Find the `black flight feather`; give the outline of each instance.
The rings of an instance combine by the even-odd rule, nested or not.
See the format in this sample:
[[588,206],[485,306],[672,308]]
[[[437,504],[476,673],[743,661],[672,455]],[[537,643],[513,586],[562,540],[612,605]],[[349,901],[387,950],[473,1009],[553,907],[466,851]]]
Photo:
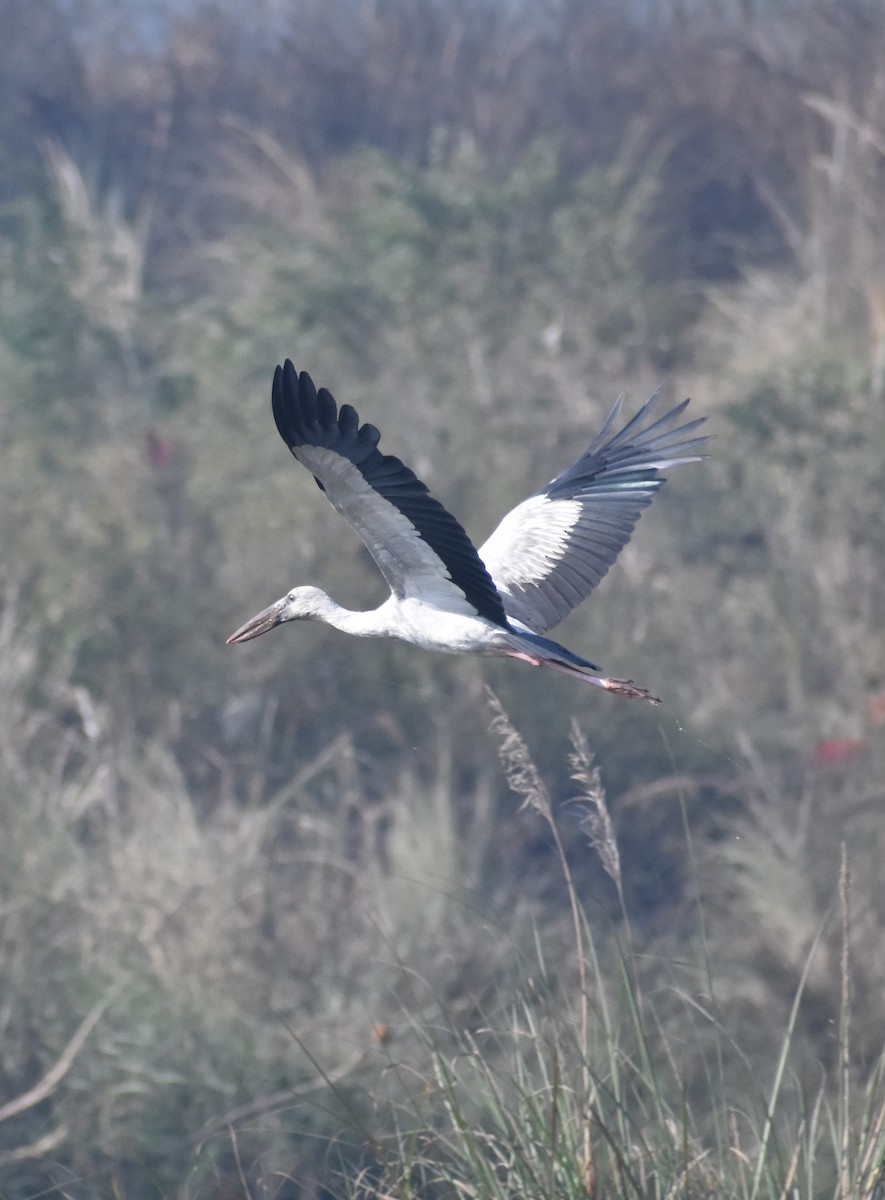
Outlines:
[[398,458],[384,455],[378,448],[381,433],[371,424],[359,425],[358,415],[350,405],[343,405],[339,411],[333,397],[325,388],[317,391],[307,371],[298,373],[289,359],[275,370],[272,393],[273,414],[280,435],[294,454],[304,445],[328,449],[348,459],[360,472],[367,483],[410,522],[418,534],[439,558],[450,578],[480,615],[506,629],[509,625],[500,594],[464,529],[442,505],[430,496],[428,489]]

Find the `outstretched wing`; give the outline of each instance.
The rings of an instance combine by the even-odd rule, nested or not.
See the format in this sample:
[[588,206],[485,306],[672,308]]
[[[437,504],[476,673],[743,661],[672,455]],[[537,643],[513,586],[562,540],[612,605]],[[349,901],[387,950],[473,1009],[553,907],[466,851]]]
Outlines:
[[307,372],[298,373],[290,360],[275,370],[272,393],[273,413],[278,430],[295,457],[312,472],[327,498],[363,540],[396,597],[416,598],[451,612],[480,615],[505,628],[508,624],[500,595],[464,529],[446,509],[429,495],[427,487],[397,458],[383,454],[378,448],[380,432],[370,424],[360,426],[357,412],[347,404],[339,408],[327,389],[317,390]]
[[610,436],[622,406],[623,396],[615,404],[604,425],[577,462],[507,514],[478,552],[502,596],[507,615],[540,635],[556,625],[596,587],[630,537],[643,509],[649,505],[665,480],[657,471],[700,459],[696,451],[711,438],[688,436],[704,422],[704,417],[673,428],[690,401],[686,400],[652,423],[646,425],[658,398],[657,392],[615,436]]

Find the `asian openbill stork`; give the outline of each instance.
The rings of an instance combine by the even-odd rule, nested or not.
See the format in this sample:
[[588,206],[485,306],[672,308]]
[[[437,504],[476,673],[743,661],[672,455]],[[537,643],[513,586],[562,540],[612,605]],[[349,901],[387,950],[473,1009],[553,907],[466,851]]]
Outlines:
[[688,399],[650,423],[656,394],[613,436],[622,401],[618,399],[599,433],[575,463],[509,512],[478,552],[459,523],[398,458],[381,453],[377,428],[360,422],[351,405],[337,406],[333,396],[288,360],[274,372],[272,410],[279,433],[297,460],[310,470],[328,500],[360,536],[389,584],[392,595],[377,609],[367,612],[347,611],[316,587],[297,587],[252,618],[228,639],[229,644],[248,641],[289,620],[315,619],[357,636],[392,637],[443,652],[505,656],[562,671],[619,694],[659,703],[650,693],[631,682],[597,675],[595,665],[543,635],[587,597],[603,577],[630,536],[639,517],[664,482],[659,470],[699,460],[698,449],[710,438],[690,436],[705,418],[678,425]]

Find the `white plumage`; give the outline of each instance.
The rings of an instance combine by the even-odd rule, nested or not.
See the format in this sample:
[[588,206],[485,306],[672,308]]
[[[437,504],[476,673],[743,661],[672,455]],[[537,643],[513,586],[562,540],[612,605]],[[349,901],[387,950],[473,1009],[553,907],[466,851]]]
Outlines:
[[278,430],[295,457],[310,470],[329,501],[361,537],[388,583],[392,594],[379,608],[366,613],[345,610],[316,587],[298,587],[255,616],[227,640],[232,643],[247,641],[288,620],[315,619],[357,636],[394,637],[436,651],[512,657],[572,674],[605,689],[658,703],[648,692],[629,681],[600,676],[592,663],[543,636],[591,593],[629,539],[638,518],[665,481],[658,471],[700,459],[696,451],[710,438],[690,436],[704,418],[677,425],[687,400],[648,425],[658,395],[653,396],[617,434],[610,436],[623,402],[617,401],[600,432],[575,464],[507,514],[478,552],[456,519],[429,495],[427,487],[398,459],[381,453],[377,428],[360,422],[350,405],[337,406],[332,396],[287,361],[275,371],[272,394],[273,411]]

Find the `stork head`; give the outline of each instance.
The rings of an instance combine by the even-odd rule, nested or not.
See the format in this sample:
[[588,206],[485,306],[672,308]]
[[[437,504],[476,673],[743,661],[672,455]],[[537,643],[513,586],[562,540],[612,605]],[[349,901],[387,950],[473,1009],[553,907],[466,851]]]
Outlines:
[[244,642],[255,638],[281,624],[289,621],[307,619],[322,619],[329,609],[331,602],[326,594],[317,588],[308,586],[294,588],[284,596],[254,616],[227,639],[227,644]]

